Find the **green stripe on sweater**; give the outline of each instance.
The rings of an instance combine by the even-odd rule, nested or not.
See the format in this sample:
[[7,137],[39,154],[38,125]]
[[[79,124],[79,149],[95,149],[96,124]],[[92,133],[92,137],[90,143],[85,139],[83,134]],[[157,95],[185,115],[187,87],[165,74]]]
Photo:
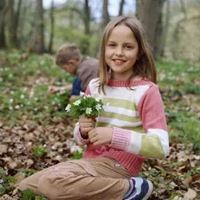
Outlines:
[[103,101],[103,102],[106,106],[108,103],[108,106],[120,107],[126,109],[128,109],[132,111],[136,111],[136,104],[132,101],[121,99],[108,98],[104,98]]
[[142,138],[140,153],[139,154],[146,157],[158,158],[162,158],[164,157],[164,153],[162,147],[159,137],[155,136],[153,136],[143,135]]
[[101,117],[116,119],[125,121],[131,123],[135,122],[139,122],[140,121],[139,117],[128,116],[124,114],[120,114],[111,112],[103,112],[101,115]]

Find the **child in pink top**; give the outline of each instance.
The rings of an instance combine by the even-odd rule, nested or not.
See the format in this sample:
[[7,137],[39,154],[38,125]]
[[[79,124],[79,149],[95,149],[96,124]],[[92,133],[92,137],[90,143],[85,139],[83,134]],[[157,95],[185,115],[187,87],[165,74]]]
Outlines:
[[23,190],[30,187],[37,193],[45,195],[48,199],[68,199],[72,200],[79,199],[84,200],[88,199],[93,200],[103,199],[114,200],[135,200],[148,199],[152,191],[153,187],[151,182],[138,176],[145,158],[163,158],[168,155],[169,149],[169,145],[167,129],[162,100],[156,82],[156,72],[153,58],[149,47],[144,37],[142,27],[139,21],[134,17],[118,17],[109,22],[104,31],[101,45],[100,58],[100,76],[89,83],[86,94],[99,98],[104,102],[104,112],[98,116],[96,120],[80,116],[79,121],[74,130],[74,134],[75,138],[79,144],[86,145],[86,149],[83,159],[61,163],[37,173],[27,178],[19,184],[18,189]]

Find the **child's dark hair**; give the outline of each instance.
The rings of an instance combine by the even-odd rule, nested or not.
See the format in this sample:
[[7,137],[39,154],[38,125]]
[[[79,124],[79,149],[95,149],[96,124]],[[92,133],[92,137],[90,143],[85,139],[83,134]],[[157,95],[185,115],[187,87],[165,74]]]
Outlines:
[[119,25],[124,25],[130,28],[134,35],[138,44],[138,58],[135,63],[133,67],[134,67],[133,74],[130,78],[132,78],[135,76],[139,76],[145,79],[151,80],[152,82],[156,83],[156,70],[154,61],[150,46],[149,45],[144,34],[144,31],[142,26],[138,19],[134,17],[119,16],[110,21],[105,28],[102,39],[101,44],[100,55],[99,60],[100,58],[100,84],[103,88],[108,81],[110,77],[108,72],[109,70],[109,65],[108,67],[105,61],[105,50],[106,44],[111,33],[114,28]]
[[63,45],[62,45],[58,51],[57,50],[55,61],[58,66],[60,66],[64,64],[68,64],[66,63],[71,59],[80,60],[81,56],[80,50],[75,44],[71,43],[67,43]]

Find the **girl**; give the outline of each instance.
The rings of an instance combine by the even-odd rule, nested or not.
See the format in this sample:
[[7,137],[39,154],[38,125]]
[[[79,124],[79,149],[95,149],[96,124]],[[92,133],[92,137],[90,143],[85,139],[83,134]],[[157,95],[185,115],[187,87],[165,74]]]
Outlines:
[[37,193],[45,195],[48,199],[57,200],[89,200],[135,200],[148,199],[152,191],[153,187],[151,182],[142,178],[137,177],[142,168],[142,164],[145,158],[162,158],[168,155],[169,145],[167,129],[162,102],[158,87],[155,85],[156,79],[156,72],[153,59],[148,45],[145,39],[142,27],[138,20],[133,17],[117,17],[107,25],[103,34],[100,56],[100,77],[91,81],[88,86],[86,93],[95,97],[101,98],[104,103],[104,112],[95,120],[81,116],[74,130],[74,134],[76,139],[79,143],[87,146],[83,159],[79,160],[65,162],[46,169],[31,176],[22,181],[18,187],[21,191],[29,187]]

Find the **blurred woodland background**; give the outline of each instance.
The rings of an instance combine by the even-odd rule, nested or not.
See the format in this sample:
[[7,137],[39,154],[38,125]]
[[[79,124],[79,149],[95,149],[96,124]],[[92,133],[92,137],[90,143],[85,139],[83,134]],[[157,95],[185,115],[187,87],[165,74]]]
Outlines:
[[51,93],[48,90],[51,85],[62,87],[72,82],[74,78],[55,65],[55,53],[59,46],[66,42],[74,42],[79,46],[83,54],[98,58],[100,37],[105,25],[113,17],[119,15],[136,15],[142,22],[155,57],[158,74],[158,83],[164,102],[170,138],[170,154],[165,160],[149,159],[144,165],[141,175],[151,180],[154,185],[154,191],[149,200],[200,200],[200,77],[200,0],[61,0],[0,0],[0,200],[48,200],[44,197],[39,197],[29,191],[21,194],[14,194],[13,191],[15,183],[37,171],[69,159],[79,159],[82,155],[82,149],[75,144],[72,136],[75,120],[66,115],[65,108],[69,101],[70,91]]
[[[68,41],[77,43],[80,47],[83,53],[96,57],[98,54],[99,44],[99,40],[102,31],[106,23],[113,17],[109,12],[109,6],[111,6],[109,0],[103,0],[99,1],[91,0],[67,0],[61,4],[57,4],[57,0],[45,0],[50,7],[44,9],[44,4],[43,0],[0,0],[0,48],[5,49],[16,48],[25,51],[41,53],[47,52],[52,53],[64,42]],[[131,0],[122,0],[112,2],[118,10],[117,15],[136,15],[142,22],[146,30],[147,36],[152,47],[156,58],[163,57],[174,60],[184,60],[194,62],[200,62],[200,44],[199,40],[200,36],[200,0],[150,0],[146,1],[142,0],[132,0],[132,10],[129,5],[128,14],[125,8]]]

